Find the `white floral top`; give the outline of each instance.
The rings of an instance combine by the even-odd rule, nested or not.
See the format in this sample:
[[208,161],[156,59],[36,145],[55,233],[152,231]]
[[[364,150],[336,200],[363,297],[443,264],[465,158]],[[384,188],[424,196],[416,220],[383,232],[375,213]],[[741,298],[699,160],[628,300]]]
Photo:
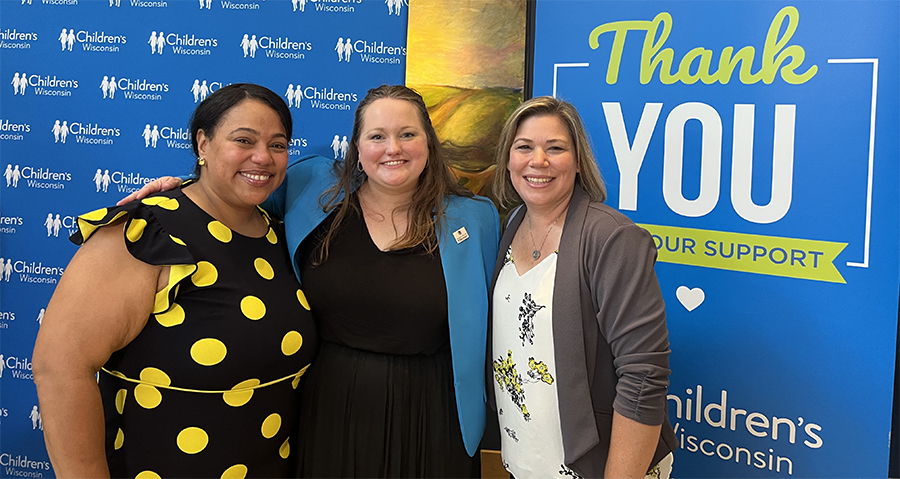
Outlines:
[[552,319],[552,298],[558,255],[554,252],[520,277],[509,250],[494,289],[492,355],[495,391],[501,432],[502,456],[506,469],[518,479],[534,478],[570,478],[579,476],[562,464],[564,458],[557,392]]

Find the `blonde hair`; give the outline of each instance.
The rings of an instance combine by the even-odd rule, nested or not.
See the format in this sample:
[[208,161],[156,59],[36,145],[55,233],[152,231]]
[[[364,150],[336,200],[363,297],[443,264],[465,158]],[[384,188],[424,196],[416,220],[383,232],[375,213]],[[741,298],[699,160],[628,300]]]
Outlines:
[[358,105],[348,151],[343,161],[335,163],[334,170],[338,180],[336,184],[324,192],[320,200],[326,213],[336,210],[336,215],[321,244],[316,264],[320,264],[327,259],[330,245],[341,225],[352,210],[361,215],[359,204],[350,197],[367,179],[365,173],[358,170],[359,154],[359,141],[364,115],[368,107],[377,100],[387,98],[407,101],[416,108],[427,140],[428,154],[426,165],[419,178],[411,199],[407,215],[408,222],[406,230],[391,248],[397,250],[423,245],[428,253],[433,253],[438,247],[438,238],[446,209],[445,196],[452,195],[471,197],[472,193],[458,185],[446,161],[423,99],[417,92],[403,85],[382,85],[368,91],[366,96]]
[[572,104],[549,96],[541,96],[525,101],[510,115],[502,130],[496,154],[496,167],[493,180],[493,192],[497,201],[504,206],[513,206],[522,202],[512,183],[508,169],[511,148],[514,142],[520,124],[528,118],[547,115],[558,117],[566,126],[574,144],[575,159],[579,172],[576,178],[594,202],[603,202],[606,198],[606,189],[600,172],[591,149],[590,142],[580,116]]

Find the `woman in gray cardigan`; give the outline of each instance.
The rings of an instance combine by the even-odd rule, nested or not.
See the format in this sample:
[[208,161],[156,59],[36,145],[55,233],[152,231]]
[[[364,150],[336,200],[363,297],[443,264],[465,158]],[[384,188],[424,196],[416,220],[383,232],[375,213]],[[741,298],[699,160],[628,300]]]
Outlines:
[[501,136],[494,187],[497,198],[504,204],[524,203],[510,214],[492,281],[492,314],[489,353],[493,395],[499,417],[504,465],[516,477],[669,477],[676,440],[667,416],[668,357],[669,353],[664,304],[654,271],[656,250],[649,233],[603,202],[607,194],[579,116],[571,104],[548,97],[539,97],[523,103],[509,118]]

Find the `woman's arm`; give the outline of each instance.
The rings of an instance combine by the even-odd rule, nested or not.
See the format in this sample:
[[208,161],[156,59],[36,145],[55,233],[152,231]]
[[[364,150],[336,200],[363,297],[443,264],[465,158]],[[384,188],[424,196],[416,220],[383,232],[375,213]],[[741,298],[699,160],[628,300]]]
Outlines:
[[659,441],[661,425],[666,419],[666,398],[669,370],[668,357],[670,352],[665,317],[665,306],[654,270],[656,254],[655,246],[648,232],[632,224],[617,224],[610,233],[610,223],[593,231],[586,231],[587,237],[609,236],[602,243],[601,251],[587,251],[594,304],[599,306],[597,318],[601,333],[609,343],[617,376],[610,447],[606,467],[606,478],[643,478],[647,472]]
[[[117,207],[133,201],[142,199],[154,193],[171,190],[177,188],[183,184],[186,178],[164,176],[143,185],[138,191],[133,192],[126,197],[118,201]],[[274,193],[260,206],[281,221],[284,217],[285,194],[287,181],[284,181]]]
[[100,229],[79,249],[66,269],[49,303],[37,338],[33,359],[34,380],[37,387],[46,444],[57,477],[109,477],[104,444],[105,437],[104,414],[95,375],[111,354],[131,342],[143,328],[153,308],[155,293],[167,267],[153,266],[137,260],[127,251],[123,231],[124,220]]
[[133,192],[118,202],[116,206],[120,206],[129,202],[145,198],[151,194],[163,191],[168,191],[177,188],[183,183],[184,179],[176,177],[164,176],[143,185],[140,190]]
[[604,477],[611,479],[641,479],[645,477],[650,465],[651,460],[658,444],[661,427],[660,425],[651,426],[629,419],[614,411],[610,441],[610,445]]

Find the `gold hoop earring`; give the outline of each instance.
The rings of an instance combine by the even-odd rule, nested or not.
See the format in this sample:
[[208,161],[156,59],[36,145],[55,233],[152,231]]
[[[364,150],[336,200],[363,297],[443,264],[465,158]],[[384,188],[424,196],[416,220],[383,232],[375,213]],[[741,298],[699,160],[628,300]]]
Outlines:
[[206,163],[206,159],[202,157],[198,158],[198,165],[200,166],[204,166]]
[[360,173],[364,173],[364,169],[362,164],[361,161],[357,161],[357,169]]

